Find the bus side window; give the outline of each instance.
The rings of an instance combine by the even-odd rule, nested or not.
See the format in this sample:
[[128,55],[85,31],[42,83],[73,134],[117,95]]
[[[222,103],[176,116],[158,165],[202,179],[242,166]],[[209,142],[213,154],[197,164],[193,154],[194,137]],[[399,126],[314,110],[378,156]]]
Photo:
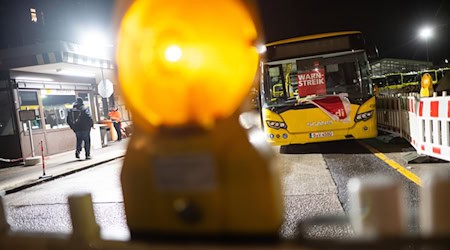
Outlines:
[[442,71],[438,71],[437,74],[437,81],[438,81],[443,78],[443,72]]

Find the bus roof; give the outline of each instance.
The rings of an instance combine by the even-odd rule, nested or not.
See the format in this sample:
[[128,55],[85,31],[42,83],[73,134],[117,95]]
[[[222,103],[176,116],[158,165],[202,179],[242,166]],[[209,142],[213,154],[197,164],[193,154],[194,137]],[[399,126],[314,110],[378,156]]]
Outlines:
[[265,45],[266,47],[296,42],[310,40],[319,39],[323,38],[339,36],[357,34],[361,34],[361,32],[359,31],[345,31],[341,32],[335,32],[318,34],[303,36],[287,39],[282,40],[269,43]]

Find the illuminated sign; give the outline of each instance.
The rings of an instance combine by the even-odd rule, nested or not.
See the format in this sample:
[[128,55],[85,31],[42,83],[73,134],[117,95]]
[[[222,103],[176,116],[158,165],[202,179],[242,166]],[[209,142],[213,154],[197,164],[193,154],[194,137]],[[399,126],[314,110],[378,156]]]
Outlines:
[[31,21],[36,23],[38,20],[36,12],[36,9],[32,8],[30,8]]

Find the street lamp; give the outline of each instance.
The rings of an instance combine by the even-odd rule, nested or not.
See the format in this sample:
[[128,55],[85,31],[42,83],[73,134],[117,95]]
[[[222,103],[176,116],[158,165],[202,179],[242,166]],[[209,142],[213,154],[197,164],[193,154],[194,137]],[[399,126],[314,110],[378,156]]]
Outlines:
[[112,42],[106,36],[106,34],[104,34],[98,31],[92,30],[90,31],[84,32],[81,36],[81,45],[83,46],[83,50],[86,52],[90,53],[91,56],[101,57],[108,56],[108,52],[110,51],[113,46]]
[[419,32],[419,37],[425,40],[426,46],[426,51],[427,61],[427,65],[429,62],[428,43],[428,39],[432,37],[433,35],[433,29],[430,27],[423,27]]
[[[106,37],[105,35],[98,31],[92,30],[82,34],[81,38],[81,42],[83,53],[84,53],[92,57],[104,58],[108,58],[112,56],[110,52],[112,51],[113,45]],[[106,117],[108,114],[108,97],[102,96],[103,115]],[[100,65],[101,75],[102,82],[96,87],[106,86],[106,82],[104,76],[103,65]],[[110,99],[111,105],[114,105],[114,99]],[[100,121],[100,116],[98,111],[98,118]],[[96,104],[97,106],[97,100],[95,100]]]

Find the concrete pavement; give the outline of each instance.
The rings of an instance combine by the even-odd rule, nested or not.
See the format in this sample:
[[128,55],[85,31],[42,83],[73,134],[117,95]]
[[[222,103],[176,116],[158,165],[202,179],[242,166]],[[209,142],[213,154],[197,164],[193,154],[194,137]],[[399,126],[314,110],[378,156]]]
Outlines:
[[[24,165],[4,168],[0,168],[0,195],[5,194],[13,193],[32,186],[82,170],[111,161],[119,158],[124,157],[129,139],[128,137],[119,142],[108,142],[108,145],[98,149],[91,149],[92,160],[84,160],[84,151],[80,152],[81,159],[76,159],[74,150],[72,151],[54,155],[46,156],[44,160],[45,166],[45,176],[42,162],[33,166],[22,166]],[[247,124],[248,128],[255,126],[260,128],[259,114],[253,111],[251,111],[240,119],[242,123]]]
[[81,159],[76,159],[74,151],[48,156],[44,158],[45,172],[44,176],[44,168],[42,162],[33,166],[19,166],[4,168],[0,169],[0,194],[9,194],[40,183],[57,178],[82,170],[101,164],[123,157],[124,157],[128,143],[129,137],[119,142],[110,142],[105,146],[99,149],[95,149],[91,150],[92,159],[86,160],[84,158],[84,152],[81,153]]

